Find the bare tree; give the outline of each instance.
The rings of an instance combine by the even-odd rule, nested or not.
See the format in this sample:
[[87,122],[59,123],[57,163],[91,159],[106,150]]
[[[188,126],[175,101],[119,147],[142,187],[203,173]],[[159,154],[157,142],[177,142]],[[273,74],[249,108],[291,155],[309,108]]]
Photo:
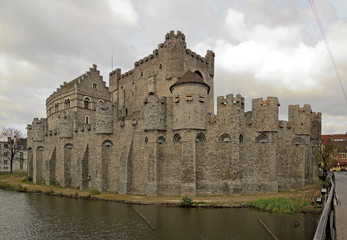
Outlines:
[[22,140],[24,136],[23,137],[23,133],[20,130],[12,128],[2,128],[2,129],[0,133],[0,139],[2,139],[6,142],[5,144],[5,148],[8,149],[4,151],[10,163],[10,171],[12,174],[13,170],[13,163],[18,160],[17,154],[18,154],[23,147],[19,142],[19,140]]
[[332,166],[336,163],[337,147],[335,144],[329,142],[329,143],[325,145],[324,145],[321,140],[319,144],[319,149],[317,153],[319,164],[321,171],[322,171],[319,177],[321,179],[324,181],[326,178],[328,172]]

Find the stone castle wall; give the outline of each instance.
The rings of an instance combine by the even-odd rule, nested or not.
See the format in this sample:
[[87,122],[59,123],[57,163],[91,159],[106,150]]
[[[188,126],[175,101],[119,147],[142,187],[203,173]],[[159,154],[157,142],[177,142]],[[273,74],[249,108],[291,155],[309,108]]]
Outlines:
[[[315,159],[321,126],[321,113],[312,113],[309,104],[302,107],[295,105],[289,107],[289,121],[278,121],[279,100],[274,97],[253,99],[251,112],[244,112],[245,99],[240,95],[229,94],[225,97],[217,97],[217,115],[213,110],[214,100],[213,91],[214,79],[214,53],[210,51],[203,57],[186,48],[185,36],[180,32],[170,32],[165,37],[165,41],[148,56],[136,62],[133,69],[123,74],[119,68],[109,74],[109,87],[106,86],[95,65],[85,74],[63,85],[47,99],[47,118],[34,120],[28,127],[28,146],[31,150],[29,172],[35,182],[42,182],[46,184],[57,182],[64,186],[79,187],[83,189],[92,188],[124,194],[167,195],[220,195],[251,194],[301,188],[315,180],[317,174]],[[180,84],[170,89],[188,71],[195,73],[197,77],[210,87],[210,91],[200,82]],[[54,103],[59,103],[56,109]]]

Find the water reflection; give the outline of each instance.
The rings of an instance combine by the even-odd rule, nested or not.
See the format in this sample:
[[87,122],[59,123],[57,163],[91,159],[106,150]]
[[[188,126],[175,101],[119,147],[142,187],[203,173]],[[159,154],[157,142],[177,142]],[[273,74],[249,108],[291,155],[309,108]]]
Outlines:
[[[311,214],[275,215],[247,209],[190,209],[180,208],[121,204],[110,202],[91,200],[72,199],[25,193],[8,192],[0,190],[0,226],[1,232],[0,239],[112,239],[272,239],[259,223],[257,219],[261,218],[279,239],[312,239],[314,234],[318,216]],[[137,209],[150,220],[157,230],[153,232],[136,213],[133,208]]]

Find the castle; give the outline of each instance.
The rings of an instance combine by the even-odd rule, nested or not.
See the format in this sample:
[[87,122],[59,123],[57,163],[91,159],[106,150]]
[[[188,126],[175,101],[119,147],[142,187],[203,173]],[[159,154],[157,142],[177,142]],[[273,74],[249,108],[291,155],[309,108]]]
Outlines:
[[159,44],[153,53],[136,62],[133,69],[124,73],[118,68],[109,74],[109,86],[107,87],[95,64],[85,73],[70,82],[64,82],[46,101],[46,118],[34,118],[33,123],[27,126],[28,140],[28,173],[34,182],[49,184],[56,182],[65,187],[94,188],[104,191],[116,192],[120,194],[165,195],[234,195],[241,194],[270,193],[296,188],[301,188],[315,180],[318,171],[315,157],[321,133],[321,113],[312,113],[310,105],[289,105],[289,121],[278,121],[279,100],[275,97],[252,99],[252,111],[245,112],[245,100],[240,94],[217,97],[217,114],[214,114],[214,52],[209,51],[202,57],[186,47],[185,37],[184,33],[172,31],[166,34],[164,43]]

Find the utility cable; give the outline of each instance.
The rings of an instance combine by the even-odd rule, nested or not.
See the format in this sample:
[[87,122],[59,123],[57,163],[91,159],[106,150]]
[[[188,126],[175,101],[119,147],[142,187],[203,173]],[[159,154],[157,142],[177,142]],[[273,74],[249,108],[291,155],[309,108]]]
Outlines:
[[343,86],[342,83],[339,72],[331,50],[330,46],[328,41],[324,30],[322,25],[317,11],[314,2],[314,0],[309,0],[310,4],[319,28],[325,44],[331,61],[334,69],[340,86],[344,95],[346,101],[347,103],[347,96]]

